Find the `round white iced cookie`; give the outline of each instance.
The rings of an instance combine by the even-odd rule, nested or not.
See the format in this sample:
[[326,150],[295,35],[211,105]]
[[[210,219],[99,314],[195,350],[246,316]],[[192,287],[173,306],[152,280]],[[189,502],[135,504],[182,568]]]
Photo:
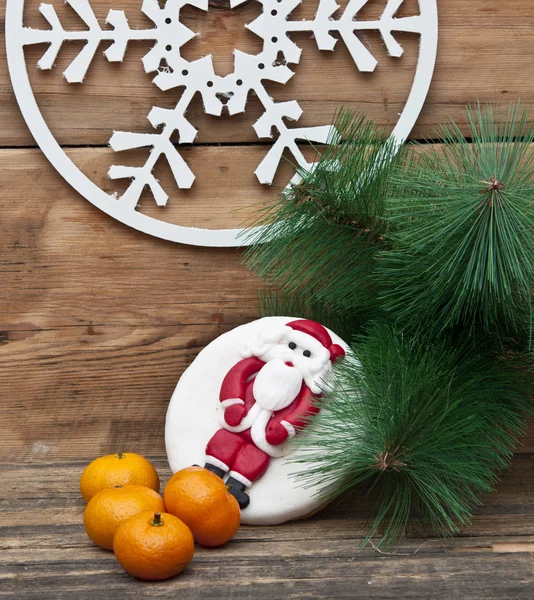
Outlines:
[[206,465],[223,477],[241,494],[237,499],[251,502],[242,511],[242,523],[253,525],[272,525],[307,516],[322,507],[314,487],[303,487],[295,477],[296,473],[306,469],[306,464],[293,462],[300,452],[289,441],[304,425],[311,410],[317,410],[318,383],[326,378],[333,362],[345,354],[347,346],[337,335],[315,322],[287,317],[267,317],[244,325],[222,335],[202,350],[179,380],[168,409],[166,421],[166,446],[169,463],[173,472],[192,465]]

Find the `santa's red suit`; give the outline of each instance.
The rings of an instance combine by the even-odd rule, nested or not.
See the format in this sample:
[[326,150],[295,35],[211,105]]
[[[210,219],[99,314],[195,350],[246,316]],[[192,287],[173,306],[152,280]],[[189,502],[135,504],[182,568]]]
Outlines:
[[299,361],[304,372],[308,356],[311,364],[319,365],[323,374],[335,360],[346,353],[341,347],[333,343],[327,330],[320,324],[307,320],[297,320],[289,323],[284,327],[279,339],[270,339],[269,352],[246,358],[237,363],[227,374],[222,383],[220,394],[222,428],[217,431],[208,443],[206,449],[206,461],[209,466],[215,467],[243,485],[248,487],[262,476],[268,468],[271,457],[282,457],[287,450],[282,445],[308,424],[308,418],[319,411],[318,401],[320,392],[315,383],[313,392],[303,377],[288,378],[288,387],[297,385],[280,401],[268,393],[260,393],[258,382],[265,388],[260,379],[269,370],[267,366],[271,361],[284,360],[284,364],[292,371],[297,365],[277,356],[290,356],[294,351],[300,354],[294,358],[295,363]]

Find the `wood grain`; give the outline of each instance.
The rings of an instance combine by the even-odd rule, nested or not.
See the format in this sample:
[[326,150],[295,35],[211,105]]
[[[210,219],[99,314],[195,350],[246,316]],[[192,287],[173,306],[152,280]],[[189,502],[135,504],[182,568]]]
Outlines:
[[[158,162],[154,172],[170,196],[166,207],[158,207],[150,193],[146,190],[141,197],[138,210],[153,217],[187,226],[205,227],[209,229],[248,226],[259,216],[258,212],[262,207],[275,201],[280,190],[295,173],[289,162],[283,161],[274,186],[259,186],[253,172],[267,152],[264,146],[235,147],[230,154],[226,147],[186,147],[181,153],[199,176],[191,190],[179,190],[165,161]],[[0,150],[3,170],[0,174],[0,186],[6,201],[4,208],[8,222],[23,207],[27,208],[33,204],[40,208],[44,203],[54,202],[52,218],[57,219],[57,225],[66,225],[65,234],[69,236],[70,224],[78,218],[76,204],[85,203],[56,173],[38,149]],[[106,174],[115,157],[115,153],[106,147],[86,149],[68,149],[67,154],[83,172],[106,192],[122,194],[128,182],[110,180]],[[140,150],[128,153],[121,163],[136,166],[144,164],[148,155],[147,151]],[[124,227],[108,217],[108,231]],[[19,186],[13,186],[13,177],[21,182]],[[53,189],[53,198],[48,197]],[[308,152],[309,156],[313,158],[313,152]]]
[[[530,24],[534,18],[534,4],[528,0],[504,3],[499,0],[449,0],[440,3],[440,45],[436,73],[426,106],[413,133],[416,138],[433,138],[437,126],[451,116],[463,123],[465,105],[476,101],[496,103],[514,101],[520,97],[527,106],[534,106],[533,49]],[[60,74],[74,56],[74,48],[63,48],[54,72],[39,72],[34,66],[46,47],[27,49],[31,79],[37,99],[45,117],[60,142],[67,145],[106,145],[113,129],[151,131],[146,116],[152,105],[171,107],[176,101],[176,91],[160,93],[142,69],[140,59],[148,47],[132,44],[123,65],[110,64],[101,56],[96,60],[83,85],[68,85]],[[403,107],[412,81],[418,46],[416,37],[400,36],[406,54],[401,60],[389,58],[380,40],[370,33],[364,40],[380,60],[376,74],[359,74],[341,42],[335,53],[320,53],[306,34],[297,38],[304,50],[301,64],[296,67],[296,75],[286,86],[274,85],[269,90],[279,100],[297,99],[304,110],[302,124],[328,123],[341,104],[361,111],[387,129],[392,129]],[[232,69],[232,47],[251,52],[259,48],[258,39],[243,27],[259,13],[259,3],[249,2],[234,11],[213,8],[206,14],[192,7],[184,9],[184,20],[201,35],[186,46],[184,52],[190,60],[212,52],[218,73],[224,74]],[[189,116],[199,130],[198,143],[252,142],[257,139],[250,125],[260,116],[260,106],[253,100],[248,114],[220,119],[203,115],[200,101],[193,105]],[[6,69],[0,70],[0,146],[29,146],[34,144],[19,114],[10,86]],[[149,23],[139,12],[139,0],[123,0],[119,6],[125,9],[132,27],[145,27]],[[37,11],[40,0],[26,0],[26,25],[45,28],[47,24]],[[62,0],[51,0],[67,28],[83,27]],[[295,13],[295,18],[312,17],[318,0],[306,0]],[[103,23],[110,6],[109,0],[94,0],[92,4]],[[368,19],[379,13],[385,0],[372,0],[365,15]],[[4,64],[4,46],[0,44],[0,61]],[[414,5],[414,0],[408,0],[406,12]],[[0,9],[0,21],[4,18],[2,5]],[[348,0],[340,0],[338,4],[345,6]]]
[[240,264],[238,250],[207,250],[165,243],[121,226],[80,198],[76,199],[67,184],[50,172],[42,155],[33,149],[1,163],[0,188],[5,201],[1,206],[0,237],[4,250],[0,256],[2,315],[0,321],[0,395],[3,400],[3,416],[0,431],[0,458],[21,461],[34,456],[50,459],[96,455],[116,446],[131,446],[144,453],[163,452],[163,425],[166,406],[179,375],[201,348],[224,330],[256,317],[256,294],[261,284]]
[[[0,396],[3,400],[3,422],[0,431],[0,460],[45,460],[90,457],[106,452],[127,449],[150,454],[163,452],[163,426],[166,407],[178,378],[200,349],[220,333],[257,316],[256,295],[262,284],[239,263],[240,251],[198,249],[161,242],[122,226],[74,195],[68,185],[53,172],[39,150],[0,151],[3,168],[0,172],[0,189],[4,201],[0,206],[0,236],[4,250],[0,256],[1,285],[0,290]],[[213,196],[202,197],[204,189],[182,206],[184,220],[205,214],[206,220],[218,213],[219,223],[229,222],[229,214],[249,203],[253,188],[245,186],[240,195],[227,194],[232,201],[216,202]],[[111,151],[104,149],[73,149],[68,152],[89,174],[98,171],[105,180],[103,165]],[[206,169],[218,163],[219,148],[192,148],[190,154],[200,153]],[[521,448],[522,452],[534,451],[534,427]],[[223,187],[222,179],[210,178],[212,192]],[[246,162],[250,148],[235,152]]]
[[[88,598],[150,598],[155,597],[256,599],[319,598],[466,598],[473,600],[526,600],[532,598],[534,535],[532,509],[534,497],[533,456],[517,457],[494,493],[486,497],[484,508],[476,513],[472,526],[455,539],[448,540],[411,538],[388,553],[379,553],[370,546],[364,552],[359,549],[371,504],[356,494],[334,505],[311,520],[287,524],[282,527],[242,527],[232,542],[220,549],[210,550],[197,547],[193,562],[180,576],[167,582],[149,584],[134,580],[124,573],[112,554],[95,547],[84,534],[82,523],[84,505],[77,488],[83,462],[0,465],[0,475],[3,483],[0,493],[0,597],[25,599],[48,597],[69,599]],[[152,457],[164,482],[169,474],[164,458]]]
[[[150,598],[408,598],[531,599],[534,580],[533,558],[534,546],[534,424],[494,494],[487,495],[470,528],[451,541],[410,539],[392,555],[358,549],[373,505],[358,494],[337,503],[313,519],[276,528],[242,528],[233,542],[220,550],[198,549],[192,566],[178,579],[151,586],[134,580],[121,571],[112,554],[96,549],[84,535],[78,481],[83,466],[94,456],[118,450],[137,451],[153,458],[164,481],[169,474],[164,454],[163,426],[167,404],[179,376],[201,348],[221,333],[257,316],[256,295],[263,285],[240,264],[240,251],[183,247],[151,238],[113,221],[76,194],[53,170],[36,146],[19,113],[9,82],[3,40],[0,44],[0,364],[0,396],[3,408],[0,435],[0,598]],[[463,107],[470,102],[517,101],[534,106],[532,25],[534,6],[531,0],[448,0],[440,3],[440,48],[436,74],[426,106],[413,133],[414,138],[433,137],[436,125],[452,116],[463,124]],[[105,174],[116,157],[106,146],[113,129],[150,131],[146,115],[152,105],[172,107],[176,93],[159,93],[139,64],[147,47],[131,45],[124,65],[110,65],[100,55],[82,86],[68,86],[61,75],[77,49],[64,48],[53,73],[32,69],[45,47],[27,50],[31,80],[39,106],[57,138],[84,173],[108,192],[117,191]],[[198,102],[189,113],[199,130],[198,147],[183,149],[187,160],[201,174],[191,192],[172,192],[164,219],[185,225],[233,228],[249,221],[260,206],[272,201],[277,191],[259,187],[251,174],[266,150],[250,127],[261,111],[252,98],[250,114],[218,119],[204,115]],[[417,39],[401,36],[406,52],[401,62],[388,58],[380,40],[372,34],[363,40],[381,61],[374,76],[358,74],[343,46],[334,54],[320,54],[311,39],[299,38],[305,53],[290,84],[269,89],[278,100],[298,99],[304,110],[303,125],[329,122],[341,104],[361,111],[387,129],[392,129],[410,88],[417,51]],[[255,1],[230,12],[227,0],[211,0],[208,15],[190,7],[183,12],[189,26],[202,34],[185,49],[191,60],[211,52],[219,74],[232,69],[231,48],[254,51],[259,41],[242,27],[260,11]],[[126,9],[132,28],[146,26],[139,0],[91,0],[102,23],[110,7]],[[62,0],[46,0],[54,5],[66,27],[83,27]],[[41,0],[26,0],[26,25],[47,26],[36,10]],[[318,1],[305,0],[296,12],[297,19],[312,16]],[[161,214],[150,197],[142,197],[141,210],[155,217]],[[156,173],[168,190],[174,189],[166,166],[158,165]],[[369,19],[381,11],[385,0],[373,0],[364,14]],[[140,163],[142,152],[121,154],[121,162]],[[287,165],[276,182],[281,187],[290,175]],[[407,12],[415,1],[407,0]]]

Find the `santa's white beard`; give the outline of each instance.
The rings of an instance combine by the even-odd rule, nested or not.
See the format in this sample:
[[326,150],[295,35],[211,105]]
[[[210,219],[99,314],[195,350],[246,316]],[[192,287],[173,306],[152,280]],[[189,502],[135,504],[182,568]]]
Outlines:
[[287,407],[293,402],[301,390],[303,379],[302,375],[297,368],[287,366],[281,359],[273,359],[265,364],[259,372],[254,380],[253,389],[254,397],[259,406],[264,409],[272,411],[277,411]]

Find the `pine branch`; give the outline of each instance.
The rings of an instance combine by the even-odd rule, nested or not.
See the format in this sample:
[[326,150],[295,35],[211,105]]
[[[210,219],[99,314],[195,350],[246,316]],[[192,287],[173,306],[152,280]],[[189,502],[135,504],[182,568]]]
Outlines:
[[300,172],[302,181],[291,189],[279,203],[262,214],[259,223],[266,225],[245,255],[245,262],[262,277],[274,283],[285,297],[300,296],[313,305],[321,305],[325,310],[344,318],[359,318],[362,322],[377,314],[377,293],[371,275],[375,267],[375,255],[382,246],[387,224],[383,218],[386,181],[395,149],[371,123],[342,112],[334,125],[338,134],[337,142],[326,148],[313,170]]
[[527,114],[517,106],[504,115],[495,115],[491,108],[469,110],[468,115],[473,143],[469,144],[454,123],[442,130],[443,147],[430,149],[415,147],[392,175],[388,214],[392,229],[388,238],[394,248],[380,255],[378,278],[384,289],[382,299],[394,317],[410,326],[421,326],[421,314],[426,318],[423,328],[434,322],[440,331],[455,326],[480,328],[486,332],[517,333],[524,330],[531,304],[534,275],[534,129],[528,123]]
[[495,358],[495,353],[479,347],[470,341],[450,343],[446,341],[433,343],[427,338],[406,336],[389,325],[378,325],[353,345],[353,356],[347,359],[336,369],[334,391],[327,392],[321,413],[313,420],[310,429],[294,439],[304,453],[306,468],[300,475],[303,485],[321,485],[321,496],[330,499],[364,483],[377,492],[377,512],[364,543],[381,533],[381,544],[389,545],[405,535],[412,517],[420,516],[420,524],[434,534],[447,535],[455,533],[470,522],[473,507],[479,505],[481,496],[493,488],[499,472],[507,466],[517,439],[523,429],[524,414],[531,411],[529,378],[521,367],[521,357]]
[[443,149],[415,147],[395,161],[395,151],[369,122],[345,112],[336,123],[341,139],[325,150],[314,170],[301,173],[302,181],[264,216],[265,227],[246,254],[247,263],[276,287],[261,303],[264,314],[298,315],[321,321],[350,341],[359,333],[350,357],[335,370],[333,386],[329,385],[320,412],[309,428],[294,440],[303,453],[302,485],[319,485],[323,498],[330,499],[358,486],[367,486],[377,497],[377,510],[365,542],[380,533],[386,545],[405,535],[414,515],[428,532],[450,535],[467,524],[482,495],[493,488],[500,470],[508,465],[526,413],[533,413],[531,403],[534,351],[531,356],[534,313],[530,297],[534,282],[534,131],[516,107],[500,122],[489,109],[469,111],[473,144],[468,143],[454,124],[443,130]]

